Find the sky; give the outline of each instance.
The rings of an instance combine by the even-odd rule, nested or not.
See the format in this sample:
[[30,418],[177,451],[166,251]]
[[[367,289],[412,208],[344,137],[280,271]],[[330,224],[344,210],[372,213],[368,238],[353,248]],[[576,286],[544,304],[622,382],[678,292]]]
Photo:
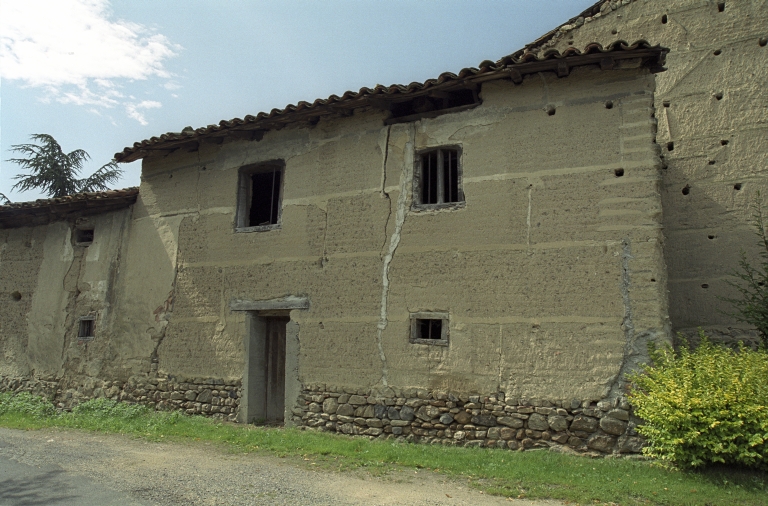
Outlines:
[[[86,176],[110,161],[116,153],[138,141],[191,126],[195,128],[264,111],[364,87],[419,82],[512,53],[589,7],[596,0],[327,0],[321,1],[183,0],[0,0],[0,191],[15,202],[47,198],[36,191],[19,192],[11,189],[21,168],[7,159],[20,156],[11,151],[11,146],[30,142],[31,134],[51,134],[67,153],[82,148],[91,156],[81,176]],[[125,172],[114,188],[139,185],[141,161],[120,165]]]

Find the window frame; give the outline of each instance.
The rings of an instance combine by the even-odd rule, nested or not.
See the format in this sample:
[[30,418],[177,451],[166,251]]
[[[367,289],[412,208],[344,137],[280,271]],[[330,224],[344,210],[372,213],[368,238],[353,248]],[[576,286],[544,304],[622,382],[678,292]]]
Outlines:
[[[415,153],[413,181],[413,187],[412,210],[431,210],[454,209],[462,208],[466,206],[465,196],[463,188],[463,153],[461,145],[446,145],[430,147],[418,150]],[[452,202],[440,202],[439,200],[444,198],[444,189],[442,184],[443,180],[442,170],[438,170],[438,180],[437,184],[438,192],[438,203],[423,203],[421,200],[422,196],[423,170],[423,160],[425,155],[435,152],[438,152],[438,160],[442,160],[443,152],[449,150],[456,151],[457,159],[457,188],[459,200]]]
[[[96,322],[96,316],[92,315],[89,315],[78,318],[78,324],[77,337],[78,341],[90,341],[95,338]],[[91,333],[84,332],[84,324],[87,320],[91,323],[87,328]]]
[[[236,233],[249,232],[257,232],[274,230],[282,228],[282,210],[283,192],[285,181],[285,162],[282,160],[272,160],[243,166],[238,169],[237,206],[234,229]],[[276,169],[280,174],[280,180],[278,192],[277,215],[276,223],[265,225],[259,225],[253,226],[247,225],[250,215],[252,200],[252,177],[254,174],[270,172]]]
[[[431,311],[429,312],[418,312],[410,314],[410,319],[409,342],[412,344],[419,344],[437,346],[449,346],[449,326],[450,320],[448,312]],[[441,320],[441,335],[440,339],[423,339],[419,337],[420,333],[419,328],[421,320]]]

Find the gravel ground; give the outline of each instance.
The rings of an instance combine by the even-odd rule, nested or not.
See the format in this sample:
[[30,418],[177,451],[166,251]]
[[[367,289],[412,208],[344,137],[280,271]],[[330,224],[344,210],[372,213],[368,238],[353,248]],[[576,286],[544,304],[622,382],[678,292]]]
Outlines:
[[209,443],[154,443],[119,435],[49,429],[37,431],[20,431],[0,428],[0,456],[25,464],[39,467],[57,465],[74,476],[86,476],[97,483],[126,494],[126,503],[131,499],[158,505],[237,505],[254,504],[285,505],[478,505],[558,505],[562,502],[513,500],[483,494],[456,480],[428,471],[394,471],[382,477],[373,477],[364,471],[340,472],[311,469],[312,464],[296,458],[281,458],[256,454],[235,454]]

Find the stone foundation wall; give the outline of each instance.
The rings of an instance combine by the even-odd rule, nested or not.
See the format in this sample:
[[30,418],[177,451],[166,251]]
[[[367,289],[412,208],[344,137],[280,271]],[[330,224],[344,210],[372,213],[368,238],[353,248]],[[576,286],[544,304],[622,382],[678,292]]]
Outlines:
[[555,446],[568,447],[576,451],[604,454],[623,454],[640,453],[644,440],[634,431],[640,420],[633,416],[631,407],[625,398],[598,401],[551,401],[536,399],[507,398],[503,392],[486,395],[461,395],[415,388],[401,390],[388,388],[386,393],[330,388],[321,385],[309,385],[302,391],[298,406],[292,409],[294,424],[325,431],[382,438],[392,437],[414,442],[515,449],[544,448]]
[[143,404],[158,410],[181,410],[187,414],[209,416],[230,421],[236,421],[241,395],[241,381],[212,378],[196,378],[176,377],[159,374],[155,377],[131,378],[127,382],[117,381],[105,381],[89,378],[76,386],[69,386],[63,381],[58,381],[53,378],[18,378],[4,377],[0,378],[0,391],[27,392],[44,396],[52,400],[59,409],[68,410],[80,403],[92,398],[106,398],[118,401]]

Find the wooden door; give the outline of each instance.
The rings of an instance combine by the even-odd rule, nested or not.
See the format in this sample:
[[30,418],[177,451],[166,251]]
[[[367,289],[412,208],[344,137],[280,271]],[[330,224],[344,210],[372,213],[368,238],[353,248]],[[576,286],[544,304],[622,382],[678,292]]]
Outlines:
[[282,317],[266,317],[265,368],[266,382],[265,380],[264,411],[267,423],[282,423],[284,419],[285,399],[285,365],[286,343],[286,324],[290,318]]

